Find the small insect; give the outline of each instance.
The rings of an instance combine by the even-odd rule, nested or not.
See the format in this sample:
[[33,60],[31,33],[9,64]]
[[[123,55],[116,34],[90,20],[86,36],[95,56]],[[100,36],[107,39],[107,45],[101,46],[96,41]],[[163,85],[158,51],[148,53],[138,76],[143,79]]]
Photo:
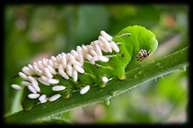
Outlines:
[[101,31],[99,36],[97,40],[93,41],[88,45],[77,46],[76,50],[72,50],[68,53],[63,52],[56,56],[52,56],[49,58],[44,58],[43,59],[23,67],[21,71],[18,74],[22,80],[19,84],[12,84],[13,88],[18,91],[24,89],[22,104],[24,110],[30,110],[36,104],[43,104],[47,102],[54,102],[62,97],[66,98],[70,98],[70,97],[74,91],[79,91],[80,95],[84,95],[90,91],[93,86],[97,85],[104,88],[108,82],[112,80],[113,78],[117,78],[121,80],[125,80],[125,69],[131,62],[138,63],[142,61],[151,54],[157,49],[158,43],[154,34],[149,30],[144,27],[137,25],[129,26],[120,31],[118,34],[113,37],[108,34],[104,31]]

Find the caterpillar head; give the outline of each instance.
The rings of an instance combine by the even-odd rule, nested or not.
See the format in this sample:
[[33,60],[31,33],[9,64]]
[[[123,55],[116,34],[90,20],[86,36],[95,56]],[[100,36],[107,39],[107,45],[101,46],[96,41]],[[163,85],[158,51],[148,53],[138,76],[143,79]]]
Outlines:
[[137,59],[137,61],[142,61],[147,57],[149,56],[150,52],[144,49],[140,49],[140,51],[138,53],[136,57]]
[[150,31],[143,27],[142,29],[141,27],[141,31],[138,32],[137,37],[139,45],[139,47],[140,48],[136,49],[135,53],[136,53],[137,60],[141,61],[143,60],[156,50],[158,46],[158,42],[153,32]]
[[142,61],[143,60],[156,50],[158,46],[158,42],[153,32],[152,32],[144,27],[137,25],[133,25],[135,26],[129,26],[125,28],[119,32],[117,37],[116,39],[118,42],[125,43],[126,47],[127,47],[128,51],[132,51],[133,55],[135,55],[136,56],[138,61]]

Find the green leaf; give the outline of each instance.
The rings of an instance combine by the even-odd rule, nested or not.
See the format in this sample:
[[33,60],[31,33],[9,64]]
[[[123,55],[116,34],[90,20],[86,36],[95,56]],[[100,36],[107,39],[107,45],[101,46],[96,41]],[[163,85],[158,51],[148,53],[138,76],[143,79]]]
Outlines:
[[35,107],[30,111],[21,111],[12,115],[6,117],[6,121],[10,123],[32,123],[39,120],[40,119],[50,116],[54,114],[57,114],[68,111],[76,107],[79,107],[88,104],[98,102],[107,98],[110,96],[116,96],[133,88],[141,84],[146,81],[152,80],[180,69],[187,65],[187,53],[188,49],[187,47],[183,49],[164,57],[151,63],[147,64],[141,65],[129,71],[127,71],[126,75],[126,79],[121,81],[121,80],[116,79],[109,82],[105,88],[93,87],[87,94],[80,96],[80,94],[75,92],[71,98],[67,100],[63,99],[58,100],[55,102],[37,105],[37,107]]

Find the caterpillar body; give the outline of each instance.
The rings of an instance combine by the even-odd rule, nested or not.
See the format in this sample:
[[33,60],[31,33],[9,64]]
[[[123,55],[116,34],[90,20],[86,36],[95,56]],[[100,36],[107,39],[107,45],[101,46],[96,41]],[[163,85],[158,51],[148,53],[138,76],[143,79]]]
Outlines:
[[46,58],[23,67],[21,72],[18,73],[18,74],[22,80],[19,85],[17,84],[12,84],[12,87],[17,90],[24,90],[23,96],[22,103],[24,110],[29,110],[36,104],[42,104],[48,102],[53,102],[62,97],[67,99],[71,96],[73,92],[79,91],[80,95],[86,94],[93,86],[105,87],[108,82],[114,78],[117,78],[121,80],[125,80],[125,70],[128,65],[132,63],[136,63],[141,61],[152,53],[157,49],[158,43],[154,34],[149,30],[144,27],[137,25],[129,26],[121,30],[117,35],[113,37],[101,30],[98,40],[93,41],[90,45],[77,46],[76,50],[72,50],[68,53],[64,53],[59,54],[55,57]]

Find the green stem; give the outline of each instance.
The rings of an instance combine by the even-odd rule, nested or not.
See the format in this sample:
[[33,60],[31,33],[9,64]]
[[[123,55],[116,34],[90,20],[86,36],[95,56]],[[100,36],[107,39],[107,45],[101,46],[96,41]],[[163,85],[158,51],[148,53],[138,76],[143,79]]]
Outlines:
[[137,86],[146,81],[152,80],[177,70],[182,69],[188,64],[187,59],[187,53],[188,49],[187,47],[183,49],[164,57],[151,63],[141,65],[131,70],[127,71],[126,75],[127,79],[120,81],[122,80],[115,79],[109,82],[105,88],[93,87],[88,93],[84,95],[79,96],[81,95],[79,93],[75,93],[71,98],[67,100],[63,99],[58,100],[55,102],[37,105],[37,107],[35,107],[30,111],[21,111],[9,116],[5,117],[6,121],[9,123],[18,123],[22,124],[27,123],[31,123],[38,120],[39,119],[50,116],[51,115],[60,113],[71,110],[72,109],[76,107],[79,107],[88,104],[101,101],[111,96],[115,96],[127,91],[132,88]]

